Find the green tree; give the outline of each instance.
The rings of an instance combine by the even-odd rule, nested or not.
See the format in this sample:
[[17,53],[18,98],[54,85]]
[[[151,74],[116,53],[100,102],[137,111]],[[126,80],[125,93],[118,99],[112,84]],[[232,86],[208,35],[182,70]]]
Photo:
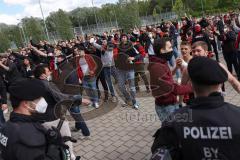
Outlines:
[[156,7],[153,12],[153,16],[156,20],[157,15],[158,16]]
[[5,52],[9,47],[10,49],[11,43],[9,39],[8,39],[7,35],[2,32],[0,32],[0,53]]
[[93,24],[97,23],[95,21],[94,10],[96,10],[96,14],[98,15],[98,13],[100,10],[101,9],[94,7],[96,8],[89,8],[86,7],[82,8],[77,8],[69,12],[68,14],[72,23],[73,27],[79,27],[79,25],[81,26],[85,26]]
[[150,9],[150,1],[138,1],[139,15],[141,17],[149,15]]
[[173,10],[180,18],[184,13],[184,6],[182,0],[176,0],[174,6],[173,5]]
[[146,1],[148,5],[144,5],[148,8],[145,8],[144,12],[145,11],[147,10],[148,11],[148,15],[153,15],[154,10],[156,9],[156,13],[160,14],[162,12],[168,12],[172,10],[173,4],[171,3],[173,3],[177,0],[150,0]]
[[234,0],[219,0],[218,3],[218,7],[220,8],[224,8],[229,7],[233,5],[234,5]]
[[50,13],[50,18],[48,19],[48,23],[52,23],[52,26],[54,29],[59,35],[62,39],[69,39],[73,38],[73,34],[72,23],[70,19],[68,14],[62,10],[60,9],[56,12]]
[[8,38],[10,41],[15,43],[17,47],[22,47],[23,45],[23,38],[20,32],[20,28],[18,26],[12,25],[14,26],[9,26],[9,27],[6,32],[8,34]]
[[32,40],[36,42],[37,42],[44,39],[45,38],[46,38],[45,34],[44,33],[44,29],[42,25],[41,19],[36,18],[32,17],[28,18],[26,18],[22,19],[22,24],[23,30],[26,32],[27,40],[29,40],[31,36],[32,38]]
[[19,31],[19,27],[15,25],[12,25],[0,24],[0,30],[6,37],[7,35],[8,40],[11,42],[15,43],[17,47],[19,47],[23,45],[21,35]]
[[118,18],[118,22],[120,27],[125,31],[129,31],[129,29],[133,28],[140,25],[140,19],[138,10],[138,6],[135,0],[131,0],[130,2],[126,1],[123,2],[119,4],[122,7],[119,7]]

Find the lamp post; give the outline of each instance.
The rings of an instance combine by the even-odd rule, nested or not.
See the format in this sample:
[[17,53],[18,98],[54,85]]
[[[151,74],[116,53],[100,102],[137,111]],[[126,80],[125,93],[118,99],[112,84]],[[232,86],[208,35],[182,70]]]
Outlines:
[[39,0],[39,4],[42,16],[44,24],[45,30],[47,37],[47,38],[49,42],[50,40],[47,27],[44,16],[41,4],[41,0]]

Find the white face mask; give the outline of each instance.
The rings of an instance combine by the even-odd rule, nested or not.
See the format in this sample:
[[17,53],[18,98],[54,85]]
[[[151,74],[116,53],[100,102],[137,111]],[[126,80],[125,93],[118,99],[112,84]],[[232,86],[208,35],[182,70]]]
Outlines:
[[48,105],[45,99],[43,98],[41,98],[38,103],[34,103],[36,106],[35,110],[37,111],[35,112],[41,113],[45,113]]

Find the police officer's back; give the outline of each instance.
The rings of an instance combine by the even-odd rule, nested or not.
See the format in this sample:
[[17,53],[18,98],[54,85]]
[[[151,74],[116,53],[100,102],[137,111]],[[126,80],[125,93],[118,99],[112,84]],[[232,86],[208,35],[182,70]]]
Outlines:
[[10,116],[10,120],[1,128],[0,133],[0,144],[2,152],[2,159],[7,160],[61,160],[61,150],[62,146],[61,139],[61,135],[56,130],[55,138],[51,137],[49,130],[48,131],[39,123],[33,120],[32,115],[34,114],[45,113],[47,106],[47,104],[44,98],[42,98],[45,93],[44,86],[36,80],[29,80],[21,80],[10,86],[9,90],[10,94],[10,99],[12,103],[13,111]]
[[240,108],[234,105],[224,102],[224,99],[219,91],[222,83],[226,81],[228,77],[227,72],[222,68],[219,65],[216,61],[203,57],[196,57],[191,60],[188,67],[189,76],[191,77],[193,87],[197,97],[190,106],[180,109],[174,113],[167,119],[163,123],[162,127],[155,133],[155,140],[152,147],[152,152],[153,154],[152,159],[159,160],[161,156],[168,155],[169,152],[172,158],[172,159],[191,160],[237,160],[240,156],[240,129],[239,124]]

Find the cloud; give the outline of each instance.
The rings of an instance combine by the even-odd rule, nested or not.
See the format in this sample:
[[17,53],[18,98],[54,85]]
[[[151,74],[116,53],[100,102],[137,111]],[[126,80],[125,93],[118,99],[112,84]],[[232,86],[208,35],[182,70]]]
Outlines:
[[23,17],[19,14],[13,15],[0,14],[0,23],[12,24],[16,24],[19,23],[19,20],[17,20],[22,18]]
[[10,5],[22,5],[31,3],[31,0],[3,0],[4,3]]
[[[40,1],[36,0],[3,0],[3,2],[7,5],[19,5],[23,7],[24,8],[22,13],[20,13],[13,15],[8,15],[4,14],[0,15],[0,23],[2,22],[8,24],[16,24],[18,23],[17,19],[21,19],[21,18],[33,16],[34,17],[38,17],[42,18],[40,7],[38,2]],[[46,17],[48,16],[50,12],[57,11],[58,9],[62,9],[65,11],[70,11],[78,7],[91,7],[92,5],[92,0],[41,0],[41,3],[44,15]],[[117,1],[118,0],[94,0],[94,6],[100,7],[102,4],[109,3],[113,3]]]

